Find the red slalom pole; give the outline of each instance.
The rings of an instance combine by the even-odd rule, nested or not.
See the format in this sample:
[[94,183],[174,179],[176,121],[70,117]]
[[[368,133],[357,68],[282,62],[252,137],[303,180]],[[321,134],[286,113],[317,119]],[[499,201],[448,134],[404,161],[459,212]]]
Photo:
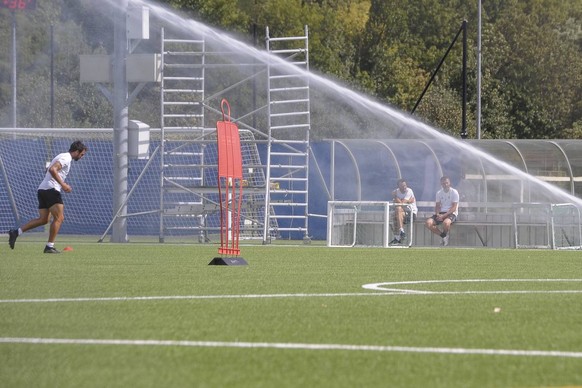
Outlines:
[[239,241],[240,233],[240,222],[243,187],[242,156],[238,126],[230,120],[230,105],[226,99],[222,99],[221,106],[223,120],[216,123],[218,154],[218,185],[220,208],[220,247],[217,253],[230,257],[216,257],[208,264],[213,265],[247,265],[246,261],[240,257]]

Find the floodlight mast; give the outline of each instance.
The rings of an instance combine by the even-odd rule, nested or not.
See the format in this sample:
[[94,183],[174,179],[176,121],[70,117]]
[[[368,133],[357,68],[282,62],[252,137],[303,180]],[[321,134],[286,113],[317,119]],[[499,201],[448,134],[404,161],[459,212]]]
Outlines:
[[119,216],[115,220],[112,231],[111,242],[121,243],[128,241],[127,232],[127,208],[126,201],[128,190],[128,117],[128,88],[126,72],[126,60],[129,54],[129,49],[127,25],[128,0],[118,0],[121,12],[116,13],[114,19],[114,53],[112,61],[113,92],[112,96],[114,123],[113,182],[114,191],[113,200],[113,208]]
[[[129,117],[129,105],[146,84],[148,82],[158,82],[160,72],[156,73],[156,54],[139,54],[139,57],[132,57],[131,53],[142,39],[149,39],[149,11],[144,7],[129,7],[130,0],[119,0],[118,9],[113,18],[114,28],[114,46],[113,55],[80,55],[80,82],[93,82],[112,105],[113,110],[113,221],[107,229],[112,228],[111,242],[128,242],[127,227],[128,208],[127,203],[131,193],[128,190],[128,161],[130,156]],[[134,71],[143,61],[147,70]],[[137,82],[130,95],[128,82]],[[100,83],[113,83],[111,91]],[[132,14],[138,8],[143,12],[138,15]]]
[[463,35],[462,46],[462,125],[460,137],[465,140],[468,137],[467,130],[467,108],[466,110],[467,104],[467,21],[463,19],[462,26]]
[[482,35],[482,4],[481,0],[478,0],[478,23],[477,46],[477,96],[476,119],[477,139],[481,139],[481,81],[482,73],[481,69],[482,51],[482,41],[481,43]]
[[17,84],[16,86],[17,78],[17,72],[16,65],[17,67],[16,54],[16,11],[12,10],[12,70],[12,86],[13,90],[12,107],[12,128],[17,128]]
[[11,60],[12,72],[12,128],[17,128],[17,80],[16,37],[16,10],[34,10],[36,7],[36,0],[25,0],[20,2],[12,1],[4,1],[0,2],[0,9],[7,9],[11,10],[12,18],[11,35],[12,51],[11,49],[12,62]]

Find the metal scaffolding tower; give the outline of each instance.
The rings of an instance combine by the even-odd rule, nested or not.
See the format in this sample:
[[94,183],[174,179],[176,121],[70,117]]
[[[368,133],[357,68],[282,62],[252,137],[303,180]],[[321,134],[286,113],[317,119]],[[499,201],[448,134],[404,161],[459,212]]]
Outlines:
[[161,211],[160,222],[160,242],[163,242],[167,231],[171,229],[192,230],[200,231],[199,239],[205,238],[201,227],[204,223],[204,217],[200,214],[203,203],[203,197],[199,190],[204,184],[204,158],[205,142],[191,142],[192,133],[204,137],[204,116],[205,44],[204,39],[179,39],[166,37],[162,28],[161,37],[161,56],[162,66],[161,89],[161,154],[160,207]]
[[[204,39],[166,37],[163,29],[161,35],[161,114],[160,243],[166,235],[198,233],[200,243],[206,241],[209,232],[218,232],[218,227],[212,224],[218,209],[216,194],[215,134],[210,122],[216,111],[210,101],[229,93],[239,96],[246,96],[259,85],[266,81],[266,91],[262,106],[250,106],[251,112],[238,112],[240,121],[232,117],[239,125],[243,150],[243,161],[245,192],[242,208],[241,227],[242,237],[262,238],[264,243],[284,235],[294,239],[293,232],[301,233],[301,238],[308,239],[308,174],[310,115],[308,64],[308,34],[306,26],[304,36],[280,38],[266,37],[267,51],[272,54],[268,63],[256,63],[253,57],[233,59],[232,55],[207,48]],[[221,77],[223,89],[208,91],[208,80]],[[260,161],[258,144],[267,145],[266,161]],[[230,66],[237,69],[255,69],[248,72],[223,72]],[[256,129],[256,122],[263,126],[262,130]]]
[[266,30],[266,47],[268,52],[284,59],[284,61],[278,61],[273,57],[268,63],[268,144],[266,176],[265,208],[271,211],[265,211],[263,242],[268,243],[273,233],[271,229],[271,220],[277,220],[278,232],[301,232],[304,239],[308,240],[308,186],[309,164],[310,103],[309,82],[308,29],[306,25],[303,36],[276,38],[270,36],[268,28]]

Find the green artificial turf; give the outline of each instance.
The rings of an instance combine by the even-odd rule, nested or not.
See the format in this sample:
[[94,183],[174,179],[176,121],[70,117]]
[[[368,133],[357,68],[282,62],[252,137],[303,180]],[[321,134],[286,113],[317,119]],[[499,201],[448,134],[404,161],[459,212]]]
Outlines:
[[[542,281],[538,279],[582,279],[582,255],[577,251],[465,249],[342,249],[319,246],[250,245],[240,247],[248,266],[208,266],[217,253],[217,245],[92,243],[76,240],[58,242],[60,248],[70,244],[74,250],[57,255],[42,254],[43,243],[23,238],[12,251],[5,245],[0,251],[0,386],[11,387],[325,387],[560,387],[582,385],[582,281]],[[405,292],[364,289],[364,284],[430,281],[440,282],[385,285],[380,287],[410,290]],[[49,343],[48,339],[75,340],[70,343]],[[501,350],[518,351],[511,356]],[[35,338],[42,343],[28,343]]]

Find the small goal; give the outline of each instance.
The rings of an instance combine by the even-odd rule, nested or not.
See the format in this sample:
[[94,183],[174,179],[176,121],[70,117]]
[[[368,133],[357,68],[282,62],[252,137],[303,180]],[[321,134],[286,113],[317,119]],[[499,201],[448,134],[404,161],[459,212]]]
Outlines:
[[328,201],[328,210],[327,246],[332,247],[352,247],[356,246],[371,247],[410,247],[412,244],[412,237],[413,230],[412,223],[408,223],[408,238],[406,244],[390,245],[392,214],[394,204],[384,201]]
[[581,215],[578,207],[571,203],[561,203],[557,204],[547,203],[513,203],[513,223],[515,247],[520,248],[571,249],[582,249],[582,244]]

